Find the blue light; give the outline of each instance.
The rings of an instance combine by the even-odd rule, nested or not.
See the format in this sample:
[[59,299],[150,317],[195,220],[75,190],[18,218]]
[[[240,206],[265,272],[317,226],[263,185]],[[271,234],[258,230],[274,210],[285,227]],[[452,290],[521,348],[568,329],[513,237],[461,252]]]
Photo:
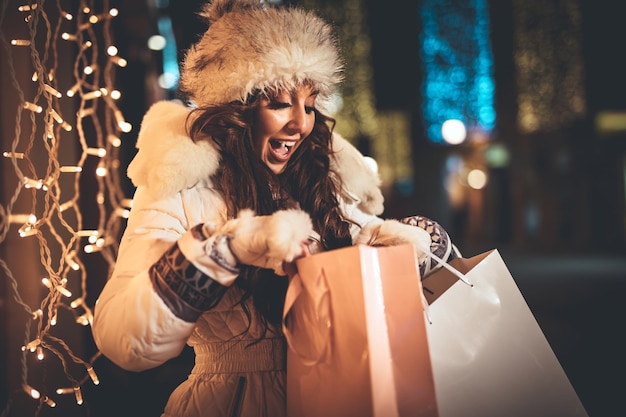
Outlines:
[[163,79],[168,83],[164,86],[173,91],[177,86],[180,75],[177,58],[177,52],[176,43],[173,31],[171,19],[167,16],[163,16],[158,19],[158,26],[159,34],[163,36],[166,40],[165,48],[162,50],[163,56]]
[[421,57],[424,69],[422,86],[423,98],[423,116],[429,140],[442,144],[441,126],[446,119],[458,119],[464,122],[468,129],[478,128],[483,131],[488,132],[494,128],[496,119],[494,99],[493,59],[490,46],[490,33],[487,0],[422,0],[420,8],[423,30],[420,38],[421,48]]

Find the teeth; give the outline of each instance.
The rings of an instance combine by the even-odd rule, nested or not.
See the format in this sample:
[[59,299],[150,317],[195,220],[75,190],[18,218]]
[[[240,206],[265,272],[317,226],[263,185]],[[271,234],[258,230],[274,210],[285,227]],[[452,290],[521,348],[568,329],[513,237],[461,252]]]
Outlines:
[[284,148],[288,151],[294,146],[296,142],[294,141],[283,141],[282,144]]

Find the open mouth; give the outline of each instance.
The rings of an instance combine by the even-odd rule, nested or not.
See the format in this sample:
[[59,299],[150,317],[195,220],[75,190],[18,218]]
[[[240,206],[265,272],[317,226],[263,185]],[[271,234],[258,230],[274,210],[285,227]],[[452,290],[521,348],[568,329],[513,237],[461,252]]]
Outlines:
[[277,140],[273,139],[269,141],[271,149],[272,155],[278,160],[283,162],[288,160],[295,146],[296,142],[297,141]]

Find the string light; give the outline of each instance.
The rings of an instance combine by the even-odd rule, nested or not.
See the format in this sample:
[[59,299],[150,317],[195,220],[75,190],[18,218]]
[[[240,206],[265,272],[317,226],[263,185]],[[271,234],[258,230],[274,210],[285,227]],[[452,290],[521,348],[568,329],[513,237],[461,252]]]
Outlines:
[[[96,91],[87,92],[89,93],[84,94],[82,98],[85,100],[90,100],[101,97],[102,95],[102,91],[98,90],[94,90]],[[87,73],[87,68],[91,68],[90,67],[86,67],[85,70],[86,75]],[[91,73],[90,71],[89,74]]]
[[106,156],[106,149],[104,148],[87,148],[85,151],[86,154],[99,157],[103,157]]
[[73,387],[76,400],[76,402],[78,405],[82,405],[83,403],[83,399],[81,389],[79,386]]
[[25,153],[13,152],[3,152],[3,157],[10,158],[23,159],[25,155],[23,154]]
[[27,101],[23,103],[23,107],[28,110],[32,111],[36,113],[41,113],[43,109],[42,107],[33,103]]
[[74,393],[74,388],[72,387],[66,387],[64,388],[58,388],[55,392],[59,395],[65,395]]
[[110,59],[113,63],[121,67],[126,67],[127,65],[127,61],[124,59],[117,56],[114,56],[110,57]]
[[42,400],[45,404],[52,408],[56,407],[56,402],[55,402],[50,398],[47,396],[45,396]]
[[[90,380],[95,386],[101,383],[92,365],[99,352],[88,361],[78,358],[69,343],[57,337],[55,327],[63,327],[63,334],[70,334],[66,326],[89,326],[94,322],[87,292],[87,273],[82,257],[89,253],[98,253],[111,264],[115,258],[122,222],[127,216],[130,200],[124,197],[117,175],[111,175],[120,168],[118,153],[123,142],[121,135],[132,131],[132,126],[114,103],[122,96],[114,84],[116,70],[127,66],[128,62],[119,55],[112,36],[111,19],[118,15],[118,9],[108,7],[109,1],[81,0],[73,11],[61,10],[60,3],[29,2],[12,9],[23,13],[28,35],[18,32],[12,40],[1,39],[3,44],[13,46],[11,54],[20,54],[20,61],[30,58],[32,64],[26,73],[14,70],[12,58],[4,63],[11,68],[6,74],[12,77],[4,94],[11,100],[15,100],[15,135],[11,147],[1,154],[6,167],[13,167],[15,174],[15,198],[6,205],[0,206],[0,231],[15,227],[18,233],[12,239],[34,237],[32,243],[39,246],[40,263],[45,272],[41,284],[43,295],[39,305],[32,308],[21,301],[17,288],[33,286],[16,281],[9,266],[14,259],[0,260],[12,285],[13,297],[28,314],[24,323],[25,335],[20,355],[34,354],[35,361],[22,360],[22,381],[17,385],[32,398],[50,407],[57,407],[45,384],[70,387],[56,389],[57,394],[75,394],[76,404],[82,405],[84,400],[81,386]],[[37,373],[28,372],[29,367],[59,359],[68,382],[36,381]],[[81,204],[85,197],[81,193],[85,179],[96,185],[95,196],[99,209],[89,213],[96,226],[84,227]],[[86,157],[98,157],[96,172],[83,169]],[[59,155],[72,157],[76,149],[83,149],[77,155],[78,162],[59,162]],[[83,364],[84,373],[77,379],[71,363]],[[77,108],[75,117],[65,118],[60,109]],[[64,179],[69,176],[59,174],[73,174],[74,186],[68,188]],[[40,388],[42,393],[26,382],[26,378]],[[71,311],[74,320],[66,318],[65,310]],[[73,60],[63,59],[62,54],[72,54]],[[38,280],[38,278],[25,276],[18,280]],[[18,202],[20,211],[13,214],[13,207]],[[8,234],[0,232],[1,244]],[[20,85],[25,85],[29,94],[24,94]],[[41,167],[42,155],[49,160]],[[57,82],[55,74],[65,74]],[[75,44],[77,48],[67,48],[68,43]],[[9,184],[10,177],[3,178]]]
[[68,97],[72,97],[77,93],[80,88],[80,82],[75,83],[70,89],[67,90],[66,95]]
[[76,35],[65,32],[61,34],[61,37],[62,39],[68,41],[77,41],[78,39],[78,37]]
[[71,173],[78,173],[82,172],[82,167],[78,166],[61,166],[60,168],[60,172]]
[[47,84],[44,84],[44,87],[46,91],[55,96],[58,98],[62,98],[62,94],[54,88]]
[[94,367],[89,366],[87,369],[87,371],[92,381],[95,385],[99,385],[100,382],[93,368]]
[[40,360],[40,361],[44,359],[44,355],[42,346],[41,345],[36,348],[37,354],[37,359]]
[[23,387],[23,390],[30,396],[34,399],[39,399],[41,395],[40,392],[29,385],[27,384],[26,383]]
[[29,40],[17,39],[13,39],[12,41],[11,39],[11,44],[15,46],[29,46],[31,45],[31,41]]
[[31,4],[33,5],[27,4],[26,4],[18,7],[18,11],[22,12],[34,10],[36,9],[38,5],[36,4]]

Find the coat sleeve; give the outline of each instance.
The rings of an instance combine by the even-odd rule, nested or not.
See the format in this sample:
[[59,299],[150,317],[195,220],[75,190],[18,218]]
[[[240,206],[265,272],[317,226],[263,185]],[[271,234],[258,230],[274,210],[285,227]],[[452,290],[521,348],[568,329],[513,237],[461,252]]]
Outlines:
[[[104,287],[96,303],[94,311],[93,334],[95,342],[102,353],[119,366],[128,370],[139,371],[155,367],[180,354],[196,323],[182,318],[171,307],[157,290],[149,270],[183,237],[197,219],[190,219],[185,209],[188,204],[180,193],[164,199],[154,199],[140,186],[135,195],[130,217],[119,249],[117,261],[112,275]],[[219,219],[204,219],[208,221]]]

